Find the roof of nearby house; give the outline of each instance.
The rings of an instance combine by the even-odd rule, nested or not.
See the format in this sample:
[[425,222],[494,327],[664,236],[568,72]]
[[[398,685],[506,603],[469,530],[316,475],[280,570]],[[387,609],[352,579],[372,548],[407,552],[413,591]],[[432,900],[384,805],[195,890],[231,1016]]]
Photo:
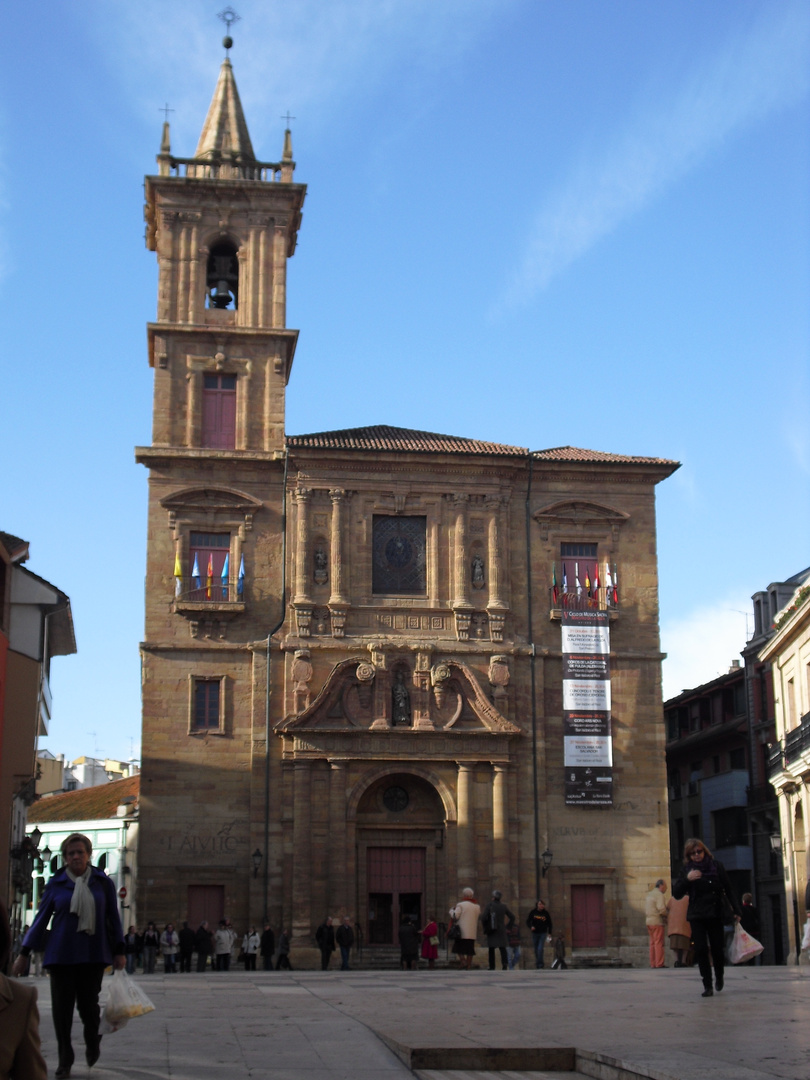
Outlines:
[[363,427],[315,433],[287,437],[287,444],[292,448],[409,452],[435,452],[496,455],[501,456],[525,456],[527,452],[525,448],[459,437],[385,425]]
[[0,543],[5,549],[9,557],[12,561],[19,562],[25,561],[28,557],[29,542],[16,536],[0,530]]
[[46,796],[37,801],[29,808],[27,816],[28,822],[39,824],[63,821],[77,821],[116,818],[118,805],[126,800],[134,798],[136,805],[139,796],[140,784],[140,776],[137,775],[88,788]]
[[567,446],[535,451],[531,454],[537,460],[594,463],[649,464],[679,467],[680,463],[672,460],[652,457],[624,455]]

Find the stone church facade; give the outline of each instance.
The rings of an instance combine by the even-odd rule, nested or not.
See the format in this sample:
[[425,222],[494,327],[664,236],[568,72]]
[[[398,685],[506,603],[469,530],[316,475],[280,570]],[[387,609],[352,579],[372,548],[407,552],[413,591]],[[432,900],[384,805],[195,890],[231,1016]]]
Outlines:
[[[374,427],[292,436],[285,433],[285,397],[298,336],[285,320],[286,263],[295,251],[306,187],[295,182],[289,131],[280,163],[259,162],[253,152],[230,63],[226,58],[194,157],[174,157],[166,124],[156,175],[146,178],[147,246],[158,254],[158,317],[148,327],[149,361],[154,371],[153,437],[135,456],[149,471],[145,640],[142,644],[143,743],[138,918],[175,921],[228,916],[238,929],[267,917],[275,929],[286,926],[301,957],[325,915],[352,917],[369,948],[394,943],[401,918],[441,920],[468,884],[485,901],[496,887],[522,919],[540,893],[577,958],[601,962],[646,962],[644,895],[669,865],[655,539],[655,485],[678,467],[675,462],[564,447],[540,451],[400,428]],[[595,807],[566,804],[560,614],[566,607],[605,611],[610,624],[613,804]]]

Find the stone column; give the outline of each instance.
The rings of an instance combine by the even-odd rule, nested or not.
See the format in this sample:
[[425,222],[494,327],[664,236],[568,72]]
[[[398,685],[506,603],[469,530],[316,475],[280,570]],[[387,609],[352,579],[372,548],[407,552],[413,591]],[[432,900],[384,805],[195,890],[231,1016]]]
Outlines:
[[346,490],[336,488],[329,491],[332,504],[331,543],[331,594],[328,604],[331,616],[332,633],[335,638],[343,638],[347,611],[349,603],[344,591],[344,551],[343,540],[346,499]]
[[347,904],[346,888],[347,884],[346,803],[346,761],[332,760],[330,764],[329,813],[329,878],[327,894],[327,909],[332,915],[343,914]]
[[308,760],[300,759],[294,762],[294,787],[293,800],[294,806],[293,829],[293,908],[291,921],[293,938],[302,941],[309,945],[312,932],[311,899],[311,883],[312,879],[310,807],[311,803],[311,765]]
[[311,491],[299,486],[294,493],[297,508],[296,523],[296,585],[293,603],[296,613],[297,627],[299,635],[305,637],[310,636],[310,630],[313,602],[308,592],[310,565],[310,548],[308,510]]
[[197,316],[197,309],[200,302],[198,295],[198,286],[200,262],[202,257],[199,251],[198,232],[198,225],[191,226],[189,246],[189,285],[187,305],[184,321],[193,322],[201,321]]
[[457,638],[461,640],[468,640],[472,608],[470,601],[467,532],[467,505],[470,497],[465,494],[456,494],[452,496],[455,514],[454,549],[454,594],[453,607],[455,615]]
[[488,544],[489,550],[489,598],[487,606],[489,618],[491,640],[498,642],[503,641],[505,615],[508,610],[506,595],[506,577],[504,563],[502,510],[503,502],[499,497],[487,501],[486,507],[490,511]]
[[284,327],[286,323],[286,288],[285,281],[287,240],[284,225],[277,220],[273,237],[272,300],[272,326],[279,328]]
[[457,792],[457,863],[458,895],[461,896],[461,890],[466,887],[474,888],[473,830],[471,799],[472,768],[470,764],[458,762]]
[[267,312],[267,298],[266,294],[267,286],[267,269],[266,265],[267,257],[267,230],[263,227],[259,234],[259,263],[258,286],[258,325],[262,327],[266,326]]
[[492,790],[493,836],[493,865],[492,869],[493,887],[508,893],[510,882],[508,843],[507,783],[508,775],[508,768],[505,764],[493,763]]

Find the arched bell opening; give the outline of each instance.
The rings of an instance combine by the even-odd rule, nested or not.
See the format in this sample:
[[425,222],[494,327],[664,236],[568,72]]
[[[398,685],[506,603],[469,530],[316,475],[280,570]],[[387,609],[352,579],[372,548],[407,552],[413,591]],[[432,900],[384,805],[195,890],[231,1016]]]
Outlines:
[[211,247],[207,261],[206,280],[206,307],[222,310],[238,308],[239,280],[238,247],[229,240],[220,240]]

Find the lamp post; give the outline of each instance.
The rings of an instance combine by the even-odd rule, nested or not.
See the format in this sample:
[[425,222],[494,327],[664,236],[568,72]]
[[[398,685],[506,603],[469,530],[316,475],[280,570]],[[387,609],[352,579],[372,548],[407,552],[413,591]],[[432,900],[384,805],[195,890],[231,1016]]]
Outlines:
[[542,863],[542,876],[544,879],[550,867],[553,859],[553,854],[547,847],[541,855]]
[[258,871],[261,865],[263,857],[261,850],[257,847],[251,856],[254,870],[253,875],[255,879],[258,875]]

